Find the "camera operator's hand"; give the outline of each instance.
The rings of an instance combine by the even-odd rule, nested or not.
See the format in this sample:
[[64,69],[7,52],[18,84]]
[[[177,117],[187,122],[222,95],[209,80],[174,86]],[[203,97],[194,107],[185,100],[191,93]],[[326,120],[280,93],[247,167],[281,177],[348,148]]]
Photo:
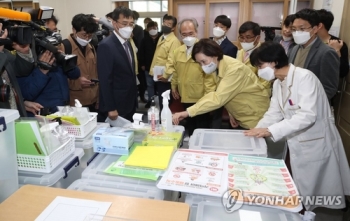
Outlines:
[[[2,39],[6,39],[8,34],[8,32],[6,28],[4,31],[2,29],[3,25],[4,24],[0,23],[0,38]],[[4,46],[0,46],[0,52],[2,52],[4,48]]]
[[[41,56],[39,60],[39,61],[44,62],[50,65],[52,65],[55,60],[55,58],[51,52],[47,50],[41,55]],[[40,69],[43,74],[46,74],[50,71],[48,70]]]
[[82,88],[87,87],[89,86],[89,87],[93,84],[95,84],[86,78],[82,76],[80,78],[79,76],[79,81],[81,85],[81,87],[84,87]]
[[14,49],[19,52],[23,54],[29,54],[30,52],[30,45],[28,44],[24,45],[20,45],[14,42],[13,43],[12,45],[13,49]]
[[26,101],[24,101],[24,103],[26,111],[33,113],[35,115],[37,115],[41,108],[43,108],[43,106],[38,103],[34,102]]

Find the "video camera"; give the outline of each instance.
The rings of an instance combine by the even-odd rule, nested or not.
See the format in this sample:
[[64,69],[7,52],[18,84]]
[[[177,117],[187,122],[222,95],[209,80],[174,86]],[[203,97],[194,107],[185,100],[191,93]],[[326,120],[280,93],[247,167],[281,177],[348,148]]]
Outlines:
[[273,41],[274,38],[276,34],[275,35],[275,30],[281,30],[281,28],[279,27],[272,27],[262,26],[261,29],[265,34],[265,41]]
[[[8,9],[0,8],[0,22],[3,23],[3,29],[8,29],[8,35],[7,39],[0,39],[0,45],[11,44],[15,42],[21,45],[31,44],[35,49],[36,54],[39,56],[46,50],[52,52],[56,60],[56,64],[62,67],[65,72],[70,70],[76,67],[77,61],[77,55],[66,55],[58,51],[57,47],[62,41],[62,37],[59,33],[55,33],[44,27],[44,20],[52,17],[54,9],[49,7],[42,6],[39,10],[34,16],[32,22],[32,17],[29,13],[21,12],[16,11]],[[38,61],[38,65],[42,68],[47,70],[53,68],[49,64]]]

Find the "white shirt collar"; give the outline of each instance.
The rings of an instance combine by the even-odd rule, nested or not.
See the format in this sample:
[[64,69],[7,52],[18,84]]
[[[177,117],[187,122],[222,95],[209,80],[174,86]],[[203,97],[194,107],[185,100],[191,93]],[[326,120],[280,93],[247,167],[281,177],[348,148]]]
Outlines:
[[119,36],[118,32],[117,34],[115,30],[113,31],[116,36],[119,40],[122,45],[127,41],[124,39],[120,36]]
[[192,45],[189,49],[188,47],[186,51],[187,52],[187,56],[191,55],[193,47]]

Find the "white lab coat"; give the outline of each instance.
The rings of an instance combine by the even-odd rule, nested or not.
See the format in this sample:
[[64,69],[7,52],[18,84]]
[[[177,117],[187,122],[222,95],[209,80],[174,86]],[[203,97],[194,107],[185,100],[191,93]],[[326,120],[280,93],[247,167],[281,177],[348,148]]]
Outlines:
[[[301,196],[339,196],[350,195],[350,172],[348,163],[342,142],[339,134],[336,128],[328,100],[322,85],[319,80],[313,73],[308,70],[296,67],[292,63],[286,79],[288,88],[285,101],[282,100],[281,81],[277,79],[274,83],[273,88],[273,95],[271,99],[270,107],[256,127],[259,128],[268,128],[272,135],[275,141],[279,140],[284,137],[287,139],[290,155],[290,160],[293,178]],[[341,205],[324,205],[324,207],[337,209],[345,207],[345,199],[343,196]],[[312,210],[320,206],[310,205],[306,205],[304,200],[304,205],[307,210]]]

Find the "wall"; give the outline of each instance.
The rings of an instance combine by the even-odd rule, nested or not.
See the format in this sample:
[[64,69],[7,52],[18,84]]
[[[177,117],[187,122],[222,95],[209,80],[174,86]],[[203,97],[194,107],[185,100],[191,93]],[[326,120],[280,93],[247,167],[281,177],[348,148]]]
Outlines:
[[58,28],[61,32],[63,38],[66,38],[72,31],[71,25],[71,21],[74,15],[81,13],[88,14],[93,14],[99,17],[103,17],[114,9],[114,3],[111,2],[111,0],[73,0],[75,1],[69,0],[39,0],[39,4],[43,6],[49,6],[55,8],[54,14],[59,18]]
[[[318,10],[319,9],[325,8],[326,9],[332,11],[332,12],[334,16],[334,20],[333,25],[330,31],[331,33],[337,36],[339,36],[339,35],[342,19],[344,5],[344,1],[346,0],[333,0],[329,1],[325,0],[314,0],[314,3],[313,8]],[[333,2],[330,7],[329,9],[324,7],[324,2]]]

